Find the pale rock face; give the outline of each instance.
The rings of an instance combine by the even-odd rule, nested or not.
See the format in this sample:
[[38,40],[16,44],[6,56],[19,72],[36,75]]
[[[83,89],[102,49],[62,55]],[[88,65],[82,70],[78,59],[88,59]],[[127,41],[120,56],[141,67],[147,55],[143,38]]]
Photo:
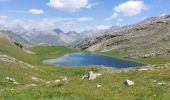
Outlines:
[[135,85],[134,84],[134,82],[130,80],[125,80],[124,84],[128,85],[129,86]]

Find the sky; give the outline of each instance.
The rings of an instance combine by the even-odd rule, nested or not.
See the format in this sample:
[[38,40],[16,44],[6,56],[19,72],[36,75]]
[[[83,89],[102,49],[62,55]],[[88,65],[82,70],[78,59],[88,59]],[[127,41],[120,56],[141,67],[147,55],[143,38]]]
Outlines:
[[19,25],[29,29],[30,28],[35,28],[45,30],[56,28],[60,28],[65,31],[73,31],[71,30],[80,31],[90,29],[106,29],[112,26],[123,26],[136,23],[153,16],[162,16],[168,14],[170,14],[170,0],[0,0],[0,24],[2,24],[6,26],[12,26]]

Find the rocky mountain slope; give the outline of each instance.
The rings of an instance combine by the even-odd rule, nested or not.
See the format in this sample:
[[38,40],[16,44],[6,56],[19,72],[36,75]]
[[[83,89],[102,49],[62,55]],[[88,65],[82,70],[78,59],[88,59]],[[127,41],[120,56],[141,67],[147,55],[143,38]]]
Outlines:
[[23,45],[25,46],[23,47],[30,47],[32,44],[19,35],[10,31],[0,31],[0,37],[11,41],[14,41]]
[[106,34],[102,36],[94,37],[83,42],[82,44],[78,45],[79,48],[84,49],[91,51],[99,51],[104,52],[113,50],[117,50],[125,52],[127,52],[129,57],[150,57],[154,56],[163,55],[170,53],[170,15],[165,15],[167,16],[155,17],[149,18],[139,23],[132,25],[125,26],[119,29],[115,30],[108,30],[107,34]]

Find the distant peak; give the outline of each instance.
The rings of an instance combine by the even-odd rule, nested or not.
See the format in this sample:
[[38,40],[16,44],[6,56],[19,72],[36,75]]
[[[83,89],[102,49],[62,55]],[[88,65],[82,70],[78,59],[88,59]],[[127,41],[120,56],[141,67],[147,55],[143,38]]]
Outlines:
[[61,29],[57,28],[57,29],[52,30],[58,34],[63,33],[64,33]]

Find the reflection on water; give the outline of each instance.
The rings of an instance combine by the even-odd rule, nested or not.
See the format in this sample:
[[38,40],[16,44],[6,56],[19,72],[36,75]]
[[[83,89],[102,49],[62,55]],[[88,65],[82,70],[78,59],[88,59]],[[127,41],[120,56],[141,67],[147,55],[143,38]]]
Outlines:
[[98,55],[94,54],[84,53],[70,53],[72,54],[67,54],[63,56],[56,59],[54,59],[44,60],[43,63],[46,64],[58,66],[69,66],[73,67],[76,66],[74,67],[85,66],[93,66],[93,65],[110,67],[121,68],[126,68],[131,67],[142,66],[145,64],[138,63],[136,62],[123,60],[111,57]]

